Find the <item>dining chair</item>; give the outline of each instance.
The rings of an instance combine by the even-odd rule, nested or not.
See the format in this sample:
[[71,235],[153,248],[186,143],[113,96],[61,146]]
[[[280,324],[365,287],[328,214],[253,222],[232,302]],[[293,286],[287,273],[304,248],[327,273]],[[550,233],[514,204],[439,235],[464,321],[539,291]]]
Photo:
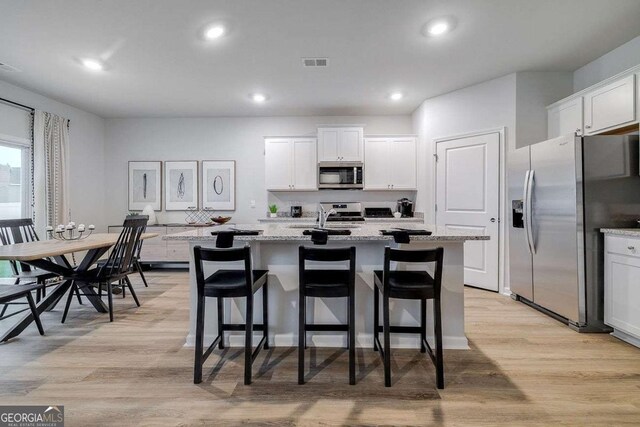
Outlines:
[[[25,283],[21,286],[15,286],[15,283],[11,284],[7,283],[2,279],[0,279],[0,303],[5,305],[13,303],[17,300],[25,298],[33,317],[40,335],[44,335],[44,330],[32,294],[33,291],[37,291],[45,286],[43,284],[31,282],[29,283]],[[0,315],[0,320],[3,320],[18,314],[19,312],[9,314],[6,317],[4,309]]]
[[[8,245],[40,241],[31,218],[22,218],[20,219],[10,219],[0,220],[0,243],[3,245]],[[12,271],[14,280],[14,284],[35,283],[42,285],[35,288],[36,294],[36,303],[46,296],[46,282],[51,279],[58,277],[58,275],[38,269],[27,264],[15,261],[9,261],[10,267]],[[4,316],[10,304],[15,305],[27,304],[22,302],[5,302],[0,312],[0,317]],[[82,304],[80,294],[76,292],[79,303]]]
[[133,260],[136,246],[145,229],[148,220],[148,216],[130,216],[125,219],[122,230],[105,263],[84,272],[64,278],[68,280],[74,280],[67,300],[61,323],[65,323],[74,290],[81,290],[85,286],[98,285],[98,295],[102,297],[103,290],[106,286],[109,316],[111,323],[113,319],[113,287],[128,288],[137,306],[140,304],[131,282],[127,276],[133,272]]

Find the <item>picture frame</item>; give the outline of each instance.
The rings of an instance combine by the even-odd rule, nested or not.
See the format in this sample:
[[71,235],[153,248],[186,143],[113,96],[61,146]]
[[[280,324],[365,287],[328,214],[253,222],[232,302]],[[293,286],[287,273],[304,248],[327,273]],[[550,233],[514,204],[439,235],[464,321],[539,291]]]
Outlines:
[[183,211],[189,209],[196,209],[199,207],[198,178],[199,176],[198,161],[164,161],[164,178],[165,182],[164,189],[165,211]]
[[236,164],[235,160],[212,160],[210,161],[202,161],[202,185],[203,189],[202,193],[203,209],[226,211],[235,211],[236,187]]
[[147,205],[151,205],[154,211],[162,211],[162,161],[128,161],[128,211],[142,211]]

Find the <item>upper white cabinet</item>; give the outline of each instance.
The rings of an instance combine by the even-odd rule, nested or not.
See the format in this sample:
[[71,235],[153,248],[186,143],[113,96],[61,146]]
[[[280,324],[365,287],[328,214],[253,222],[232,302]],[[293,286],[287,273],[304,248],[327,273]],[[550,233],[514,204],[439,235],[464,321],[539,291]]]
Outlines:
[[415,190],[417,186],[417,142],[415,137],[374,137],[365,139],[364,150],[364,190]]
[[363,127],[320,127],[318,130],[318,161],[363,161]]
[[577,97],[564,102],[548,109],[548,139],[572,133],[583,134],[583,97]]
[[266,189],[272,191],[309,191],[317,190],[317,144],[315,138],[265,138],[265,179]]
[[635,75],[632,74],[586,93],[584,97],[584,110],[585,114],[584,121],[584,130],[585,135],[596,134],[609,129],[613,129],[636,121],[635,106],[636,93],[635,88]]

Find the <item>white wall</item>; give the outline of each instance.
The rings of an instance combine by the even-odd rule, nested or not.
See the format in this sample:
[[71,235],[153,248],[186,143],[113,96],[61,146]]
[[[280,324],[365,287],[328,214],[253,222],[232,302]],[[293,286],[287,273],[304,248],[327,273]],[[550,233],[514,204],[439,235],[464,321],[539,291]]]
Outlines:
[[[320,199],[334,199],[359,201],[364,198],[394,200],[407,193],[370,194],[359,191],[351,192],[324,192],[287,194],[283,193],[268,196],[264,183],[264,136],[314,135],[318,124],[365,124],[365,134],[412,134],[411,116],[404,116],[348,117],[275,117],[195,118],[107,119],[106,124],[106,139],[105,166],[108,182],[106,189],[106,218],[110,223],[119,224],[127,211],[127,162],[131,160],[236,160],[236,211],[230,213],[237,223],[254,222],[266,216],[268,202],[277,203],[287,210],[290,203],[298,201],[307,204]],[[183,212],[163,212],[158,213],[158,221],[166,223],[176,222],[183,223],[185,216]],[[256,200],[256,207],[251,209],[250,200]]]
[[574,72],[574,92],[577,92],[634,66],[640,64],[640,36],[635,38],[582,67]]
[[105,201],[104,148],[105,120],[96,115],[56,101],[14,85],[0,81],[0,97],[38,109],[56,114],[70,119],[70,139],[69,156],[70,202],[71,216],[76,222],[93,223],[101,230],[105,229],[104,205]]

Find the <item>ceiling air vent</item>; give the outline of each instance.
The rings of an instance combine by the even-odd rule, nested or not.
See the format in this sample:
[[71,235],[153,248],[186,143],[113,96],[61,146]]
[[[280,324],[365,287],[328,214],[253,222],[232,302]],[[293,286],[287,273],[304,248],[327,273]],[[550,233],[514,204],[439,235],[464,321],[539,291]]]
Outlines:
[[302,58],[303,66],[306,67],[327,67],[328,65],[328,58]]
[[2,62],[0,62],[0,71],[9,72],[18,72],[21,71],[17,68]]

